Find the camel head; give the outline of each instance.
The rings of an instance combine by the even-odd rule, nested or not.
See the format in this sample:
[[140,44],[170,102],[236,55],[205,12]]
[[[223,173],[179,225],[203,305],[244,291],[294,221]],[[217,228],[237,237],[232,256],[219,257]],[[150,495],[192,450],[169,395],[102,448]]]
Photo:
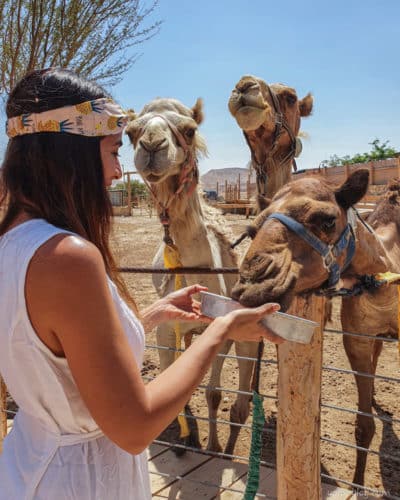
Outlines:
[[[254,238],[240,267],[240,277],[232,292],[232,297],[247,306],[256,306],[271,301],[280,302],[282,310],[287,310],[294,296],[320,288],[328,279],[329,273],[320,254],[308,243],[280,220],[276,218],[270,218],[270,214],[282,214],[299,223],[326,245],[333,245],[342,240],[342,235],[348,234],[347,210],[364,196],[368,187],[368,170],[357,170],[338,188],[334,188],[320,177],[307,177],[291,182],[279,190],[256,220],[248,232]],[[341,268],[344,264],[347,254],[345,249],[337,256],[337,262]]]
[[292,165],[295,156],[299,156],[301,149],[301,142],[298,136],[301,118],[310,116],[313,105],[313,98],[310,93],[302,99],[298,99],[295,90],[282,84],[273,84],[269,85],[263,80],[254,76],[242,76],[230,96],[228,108],[242,130],[251,151],[252,162],[257,174],[257,188],[259,193],[271,197],[283,186],[290,181]]
[[273,135],[276,124],[276,116],[277,110],[273,99],[275,95],[278,100],[280,109],[295,136],[298,134],[300,125],[300,118],[310,116],[313,105],[313,99],[310,93],[302,99],[298,99],[294,89],[282,84],[273,84],[269,85],[262,79],[251,75],[247,75],[242,77],[236,85],[231,94],[228,105],[230,111],[241,129],[246,132],[253,132],[260,128],[260,133]]
[[[197,128],[203,119],[202,100],[198,99],[193,108],[188,108],[177,100],[169,98],[157,98],[146,105],[138,115],[133,115],[131,120],[128,124],[126,131],[135,149],[134,161],[138,171],[146,181],[153,185],[158,185],[169,179],[179,176],[183,167],[187,165],[187,162],[197,158],[199,152],[206,153],[206,148],[204,142],[198,133]],[[197,165],[195,168],[197,177]]]

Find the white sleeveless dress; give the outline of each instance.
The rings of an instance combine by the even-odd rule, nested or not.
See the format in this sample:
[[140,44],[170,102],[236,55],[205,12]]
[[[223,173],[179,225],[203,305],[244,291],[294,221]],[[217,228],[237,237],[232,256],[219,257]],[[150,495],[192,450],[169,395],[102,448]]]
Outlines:
[[[57,234],[66,232],[39,219],[26,222],[10,230],[0,238],[0,371],[11,394],[19,407],[12,430],[4,441],[3,452],[0,456],[0,500],[147,500],[151,498],[146,453],[134,456],[124,451],[107,438],[98,427],[81,398],[65,358],[56,357],[41,341],[33,329],[28,316],[24,294],[26,273],[31,258],[41,245]],[[109,279],[109,285],[114,302],[137,363],[141,368],[144,346],[144,332],[140,323],[119,295],[114,284]],[[132,428],[133,433],[141,430]]]

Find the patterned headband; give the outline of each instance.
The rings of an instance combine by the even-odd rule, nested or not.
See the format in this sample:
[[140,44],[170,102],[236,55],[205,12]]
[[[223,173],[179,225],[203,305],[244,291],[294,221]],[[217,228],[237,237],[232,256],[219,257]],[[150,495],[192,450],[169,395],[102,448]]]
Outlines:
[[21,135],[31,134],[45,132],[53,132],[74,134],[88,136],[103,136],[116,134],[121,132],[128,121],[128,117],[121,107],[111,99],[107,98],[101,98],[94,100],[85,102],[75,105],[62,107],[39,113],[23,114],[19,116],[8,119],[6,123],[6,133],[11,138]]

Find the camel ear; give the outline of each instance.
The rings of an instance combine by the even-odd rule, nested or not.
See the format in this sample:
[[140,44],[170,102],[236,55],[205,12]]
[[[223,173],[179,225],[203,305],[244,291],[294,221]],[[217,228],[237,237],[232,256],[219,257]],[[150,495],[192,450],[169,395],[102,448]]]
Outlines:
[[127,113],[128,118],[128,122],[134,121],[137,117],[137,115],[133,109],[131,108],[125,111],[126,115]]
[[132,122],[137,118],[137,114],[135,113],[133,109],[127,109],[126,112],[128,119],[127,127],[125,128],[125,132],[128,136],[132,144],[133,144],[134,140],[133,135],[133,131]]
[[127,134],[132,144],[133,142],[133,137],[132,128],[130,123],[129,121],[125,129],[125,134]]
[[271,199],[267,198],[260,194],[257,197],[257,203],[259,210],[259,212],[261,212],[267,208],[270,204],[271,203]]
[[339,205],[346,210],[363,198],[367,192],[368,188],[369,180],[369,171],[366,169],[359,169],[352,173],[347,179],[335,192],[335,197]]
[[193,118],[196,122],[198,124],[202,123],[203,119],[204,119],[203,106],[203,100],[200,98],[198,98],[195,104],[192,108],[192,116]]
[[312,111],[313,107],[313,97],[309,92],[304,98],[299,101],[300,116],[302,117],[306,117],[310,115]]

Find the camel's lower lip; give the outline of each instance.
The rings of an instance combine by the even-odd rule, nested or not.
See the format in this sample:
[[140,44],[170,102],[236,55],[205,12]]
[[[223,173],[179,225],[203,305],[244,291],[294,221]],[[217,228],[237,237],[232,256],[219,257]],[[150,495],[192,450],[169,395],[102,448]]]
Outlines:
[[233,287],[231,295],[233,299],[237,301],[245,307],[257,307],[267,303],[279,303],[281,307],[281,311],[283,312],[288,309],[293,297],[293,292],[296,280],[294,278],[288,282],[286,287],[279,287],[279,290],[275,287],[269,287],[265,286],[261,283],[249,283],[237,282],[235,286]]
[[264,108],[262,108],[255,106],[251,106],[245,105],[240,107],[239,107],[237,111],[239,113],[245,114],[246,115],[255,112],[260,112],[264,110]]
[[149,174],[144,175],[145,180],[152,183],[156,183],[160,181],[162,178],[162,174],[156,175],[158,174],[151,173]]

